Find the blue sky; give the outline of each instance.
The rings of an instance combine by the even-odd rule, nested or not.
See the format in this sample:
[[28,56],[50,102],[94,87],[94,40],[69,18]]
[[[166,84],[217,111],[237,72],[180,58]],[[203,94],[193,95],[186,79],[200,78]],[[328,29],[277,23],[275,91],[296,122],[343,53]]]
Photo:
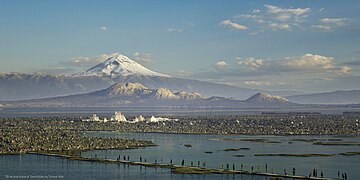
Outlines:
[[307,92],[329,91],[339,89],[360,89],[360,1],[334,1],[330,0],[306,1],[199,1],[109,1],[32,1],[0,0],[0,72],[5,73],[13,71],[30,73],[40,71],[55,73],[69,73],[87,68],[94,64],[102,54],[119,52],[136,60],[150,69],[176,76],[222,83],[251,88],[300,90]]

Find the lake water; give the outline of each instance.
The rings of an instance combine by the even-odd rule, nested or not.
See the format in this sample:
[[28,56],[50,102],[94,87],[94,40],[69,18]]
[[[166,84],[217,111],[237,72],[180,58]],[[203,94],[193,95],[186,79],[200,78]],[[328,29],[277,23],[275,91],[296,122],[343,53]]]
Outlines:
[[[265,164],[267,164],[269,172],[283,173],[285,168],[288,174],[292,173],[292,168],[296,168],[296,174],[307,175],[315,168],[318,169],[319,175],[322,171],[326,177],[337,177],[337,171],[348,173],[348,177],[360,177],[359,167],[360,161],[359,156],[345,156],[339,155],[324,157],[304,157],[254,156],[254,154],[265,153],[307,154],[336,154],[346,152],[360,152],[360,146],[330,146],[314,145],[309,142],[295,141],[292,139],[317,139],[325,141],[336,140],[360,142],[360,136],[352,137],[314,136],[258,136],[236,135],[232,136],[216,135],[193,135],[171,134],[147,133],[131,133],[109,132],[88,132],[85,134],[89,136],[106,137],[134,138],[136,139],[151,140],[160,146],[126,150],[105,150],[89,151],[82,154],[82,156],[87,157],[97,156],[106,158],[115,159],[119,156],[129,156],[131,161],[139,161],[140,156],[147,159],[148,162],[158,162],[169,163],[170,159],[173,159],[173,163],[180,165],[183,158],[186,165],[190,165],[192,160],[195,166],[199,160],[201,163],[206,161],[206,167],[217,168],[221,168],[222,164],[226,167],[228,163],[231,169],[233,163],[236,169],[240,169],[242,163],[245,170],[250,170],[252,166],[255,171],[265,172]],[[277,141],[281,143],[267,143],[217,140],[222,138],[238,138],[265,139],[271,141]],[[228,148],[249,148],[249,150],[229,151],[223,151]],[[189,144],[193,147],[185,147],[184,144]],[[236,157],[233,155],[244,155],[244,157]],[[204,151],[211,151],[211,154]]]
[[[337,177],[337,171],[348,173],[348,179],[355,179],[360,176],[359,168],[360,160],[359,156],[350,156],[348,157],[339,155],[326,157],[262,157],[253,155],[257,153],[315,153],[334,154],[352,151],[360,151],[360,146],[328,146],[314,145],[309,142],[293,141],[293,139],[321,139],[326,141],[335,139],[345,141],[349,141],[360,142],[360,136],[351,137],[317,136],[276,136],[220,135],[191,135],[175,134],[141,133],[99,132],[85,132],[86,136],[131,138],[154,141],[159,146],[135,149],[121,150],[103,150],[89,151],[82,153],[82,157],[94,157],[95,153],[99,158],[115,159],[119,156],[129,156],[131,161],[139,161],[140,156],[150,162],[167,163],[172,159],[174,164],[180,164],[183,158],[186,165],[190,165],[191,161],[197,166],[197,161],[206,162],[206,167],[217,168],[221,168],[221,164],[229,164],[231,170],[234,163],[236,169],[240,169],[240,164],[243,164],[243,169],[250,171],[252,166],[255,171],[265,172],[265,164],[267,164],[269,172],[283,173],[285,168],[288,174],[292,174],[292,168],[296,168],[296,174],[303,175],[308,175],[314,168],[318,169],[319,175],[322,171],[326,177]],[[43,176],[48,175],[62,177],[65,179],[197,179],[201,180],[210,179],[242,179],[261,180],[268,179],[267,177],[243,175],[221,175],[217,174],[201,175],[186,175],[172,174],[169,169],[154,168],[119,164],[111,164],[91,162],[75,161],[62,158],[27,154],[29,155],[10,155],[0,156],[0,179],[4,179],[6,175],[10,176],[21,175]],[[217,140],[223,138],[259,138],[268,140],[282,142],[277,144],[267,143]],[[249,150],[229,151],[222,151],[228,148],[249,148]],[[244,157],[235,157],[232,155],[244,155]],[[185,147],[184,144],[189,144],[193,147]],[[205,153],[205,151],[211,151],[211,154]]]
[[[91,180],[120,179],[127,179],[131,180],[135,179],[154,180],[168,179],[175,180],[193,180],[225,179],[232,180],[238,179],[247,180],[268,180],[269,178],[261,176],[237,175],[208,174],[202,175],[194,175],[172,174],[169,169],[155,168],[148,168],[140,166],[135,166],[120,164],[112,164],[78,161],[70,160],[63,158],[27,154],[25,155],[8,155],[0,156],[0,179],[71,179],[75,180],[84,179]],[[17,176],[20,178],[13,178]],[[47,176],[49,178],[43,178]]]

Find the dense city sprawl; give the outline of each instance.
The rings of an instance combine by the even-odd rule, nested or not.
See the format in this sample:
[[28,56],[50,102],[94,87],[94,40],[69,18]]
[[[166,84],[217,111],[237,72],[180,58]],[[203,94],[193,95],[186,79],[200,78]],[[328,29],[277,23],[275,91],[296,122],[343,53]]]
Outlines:
[[12,154],[32,152],[54,153],[72,155],[80,155],[78,154],[85,150],[106,149],[121,149],[134,148],[155,145],[151,142],[147,141],[130,140],[118,138],[107,138],[89,137],[83,136],[83,132],[79,131],[78,125],[82,126],[79,122],[75,122],[71,120],[64,120],[65,118],[61,119],[55,118],[46,118],[46,120],[39,118],[19,118],[15,119],[0,119],[0,154]]
[[[141,123],[131,124],[127,123],[119,125],[113,124],[115,130],[137,132],[163,132],[172,133],[217,134],[248,134],[253,135],[257,134],[276,135],[293,135],[297,134],[306,135],[314,134],[318,135],[323,134],[329,134],[333,135],[338,134],[360,134],[359,122],[360,116],[328,115],[315,114],[313,115],[298,115],[276,114],[272,114],[270,115],[252,115],[230,116],[201,116],[169,117],[172,118],[179,119],[179,121],[173,121],[153,123]],[[102,127],[109,127],[104,124],[92,124],[90,125],[84,125],[84,126],[93,130],[101,130]]]
[[[68,126],[72,126],[82,131],[99,131],[104,130],[130,132],[152,132],[175,133],[206,134],[248,134],[253,135],[257,134],[272,135],[319,135],[326,134],[330,135],[355,134],[360,134],[359,122],[360,116],[356,115],[329,115],[312,113],[314,114],[299,114],[273,114],[251,115],[204,116],[172,116],[164,117],[171,120],[156,122],[147,121],[132,123],[131,121],[125,122],[79,122],[75,118],[73,123],[67,123]],[[133,119],[137,117],[126,117],[129,119]],[[171,119],[176,119],[172,121]]]
[[264,114],[260,115],[214,116],[185,116],[167,117],[179,120],[175,121],[147,122],[130,123],[126,122],[87,122],[75,117],[50,117],[4,118],[0,120],[0,148],[2,153],[14,153],[34,151],[38,152],[47,151],[54,151],[66,153],[73,153],[77,151],[96,149],[119,149],[151,145],[151,142],[121,139],[117,138],[107,138],[87,137],[83,136],[83,131],[110,131],[133,132],[185,133],[204,134],[270,134],[274,135],[317,134],[317,135],[324,134],[340,135],[347,134],[360,134],[359,122],[360,116],[309,114],[298,114],[294,115],[290,114]]

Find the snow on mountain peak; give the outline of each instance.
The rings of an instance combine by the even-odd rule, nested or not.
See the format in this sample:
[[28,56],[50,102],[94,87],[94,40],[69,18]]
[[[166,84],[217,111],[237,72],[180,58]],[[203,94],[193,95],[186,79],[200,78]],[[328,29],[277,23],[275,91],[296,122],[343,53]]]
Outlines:
[[175,93],[173,93],[177,96],[178,96],[182,99],[203,99],[204,97],[200,94],[196,92],[188,93],[189,92],[180,91]]
[[138,75],[151,76],[155,76],[170,77],[167,75],[163,74],[152,71],[141,65],[135,61],[119,53],[114,53],[104,61],[87,70],[86,71],[79,74],[81,76],[110,76],[115,77],[120,75],[125,76],[136,74]]
[[112,96],[121,94],[124,95],[133,95],[139,93],[145,93],[143,92],[148,91],[150,90],[142,85],[143,84],[137,83],[127,83],[123,84],[121,83],[117,83],[107,89],[106,90],[106,94]]
[[195,92],[191,93],[189,93],[181,91],[172,91],[166,88],[162,88],[162,87],[155,89],[151,89],[146,87],[139,83],[117,83],[113,85],[106,89],[90,93],[99,96],[106,96],[117,97],[115,96],[132,97],[138,98],[141,97],[146,98],[153,97],[151,98],[170,100],[170,99],[175,100],[186,100],[203,99],[203,96],[200,94]]
[[167,99],[175,99],[179,98],[179,97],[173,94],[169,89],[163,88],[159,88],[157,89],[156,89],[154,93],[155,93],[155,97],[159,98],[160,99],[164,98]]

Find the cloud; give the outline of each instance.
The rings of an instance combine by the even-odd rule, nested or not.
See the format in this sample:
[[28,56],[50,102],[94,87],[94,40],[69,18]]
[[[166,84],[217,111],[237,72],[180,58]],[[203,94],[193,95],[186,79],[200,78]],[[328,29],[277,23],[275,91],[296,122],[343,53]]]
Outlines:
[[43,69],[37,70],[35,71],[38,72],[44,73],[48,74],[53,75],[59,75],[72,74],[76,71],[74,69],[66,67],[52,67],[50,68]]
[[244,65],[252,69],[257,69],[264,65],[264,61],[261,59],[256,59],[252,57],[250,57],[245,60],[241,60],[241,58],[237,57],[238,58],[234,58],[240,60],[236,63],[239,65]]
[[[316,81],[325,78],[329,79],[344,76],[350,76],[352,71],[351,67],[346,65],[336,64],[333,57],[307,53],[301,56],[293,56],[276,59],[261,59],[252,57],[246,58],[235,57],[237,66],[234,66],[226,61],[226,69],[222,69],[214,65],[212,69],[203,70],[192,74],[191,77],[218,82],[235,82],[240,85],[277,86],[288,84],[295,84],[296,81],[300,83]],[[248,80],[247,84],[243,83]],[[217,63],[221,65],[225,63]]]
[[338,83],[340,79],[346,79],[358,74],[352,67],[343,63],[340,64],[336,63],[336,59],[334,57],[316,54],[307,53],[299,56],[292,56],[274,59],[264,59],[251,57],[245,58],[235,57],[236,62],[227,61],[226,69],[220,71],[215,65],[211,68],[200,71],[196,71],[189,76],[190,78],[201,79],[201,80],[252,88],[279,89],[297,90],[307,88],[317,88],[319,83],[325,84],[328,83]]
[[166,29],[164,30],[171,33],[172,32],[181,32],[184,30],[180,28],[168,28]]
[[324,32],[332,31],[334,29],[332,27],[324,25],[312,25],[312,27],[316,30]]
[[349,22],[349,19],[347,18],[323,18],[318,21],[322,24],[314,25],[311,26],[316,30],[324,32],[327,32],[335,30],[335,29],[345,25]]
[[105,31],[109,30],[108,29],[107,27],[103,26],[102,27],[101,25],[100,30]]
[[[250,13],[237,15],[233,17],[234,20],[224,20],[224,21],[220,23],[224,26],[232,27],[230,28],[235,29],[237,28],[231,26],[236,26],[235,20],[238,21],[246,22],[250,21],[251,25],[255,27],[248,28],[254,31],[248,34],[254,35],[268,30],[278,31],[276,30],[288,30],[288,31],[297,29],[306,30],[314,30],[322,32],[327,32],[332,31],[339,27],[347,25],[352,19],[346,18],[336,18],[326,17],[319,19],[313,19],[307,18],[311,15],[312,9],[308,7],[298,8],[286,8],[275,6],[276,5],[265,4],[263,10],[257,9],[252,10]],[[323,8],[318,11],[323,11]]]
[[272,30],[283,30],[281,29],[290,30],[291,29],[289,24],[284,24],[286,23],[282,24],[274,23],[270,23],[269,26]]
[[264,6],[265,10],[255,9],[249,14],[243,14],[235,16],[234,19],[239,20],[252,21],[255,23],[253,29],[254,31],[250,33],[252,35],[257,34],[266,30],[287,30],[289,31],[294,28],[299,28],[304,29],[304,25],[309,14],[312,10],[309,8],[281,8],[277,6],[266,4]]
[[334,24],[338,26],[343,26],[341,25],[347,24],[345,23],[349,20],[346,18],[324,18],[320,19],[320,22],[328,24]]
[[253,70],[259,70],[259,75],[265,72],[270,72],[289,73],[293,72],[298,73],[298,72],[320,74],[341,75],[345,75],[350,73],[351,69],[349,66],[338,66],[333,62],[334,58],[332,57],[313,54],[308,53],[302,56],[288,57],[279,60],[265,61],[261,59],[249,58],[245,60],[241,60],[236,63],[244,68],[247,68]]
[[306,15],[310,12],[310,8],[282,8],[272,5],[264,5],[267,10],[267,14],[268,13],[273,16],[274,16],[274,18],[280,21],[287,21],[291,19],[293,19],[296,21],[301,21],[301,19],[306,17]]
[[350,70],[351,72],[352,68],[348,66],[341,66],[343,67],[339,67],[335,68],[335,72],[340,75],[343,75],[350,74]]
[[133,59],[138,62],[140,63],[147,64],[153,62],[152,57],[152,55],[148,53],[144,53],[136,52],[133,54]]
[[219,61],[215,63],[215,66],[221,68],[223,68],[229,65],[224,61]]
[[193,75],[193,73],[189,71],[183,70],[179,70],[178,72],[172,73],[170,74],[173,75],[175,77],[189,77]]
[[255,9],[251,12],[256,13],[260,13],[262,11],[259,9]]
[[[219,61],[208,68],[191,73],[189,77],[202,80],[239,86],[253,88],[300,90],[318,90],[326,86],[336,88],[336,83],[343,83],[339,81],[346,81],[351,78],[353,83],[358,81],[360,79],[352,78],[360,74],[357,71],[360,63],[354,59],[350,62],[338,63],[334,57],[313,53],[306,53],[301,55],[284,57],[275,59],[250,57],[246,58],[238,57],[234,58],[235,61]],[[226,65],[226,69],[219,69],[215,64]],[[350,84],[351,87],[356,87],[356,85]]]
[[220,22],[220,25],[224,27],[229,27],[231,29],[244,30],[248,29],[248,27],[244,25],[239,24],[231,21],[232,20],[222,20],[224,21]]
[[271,85],[271,83],[267,81],[256,81],[252,80],[250,81],[246,81],[243,83],[249,85],[262,86],[266,85],[267,86]]
[[332,64],[333,58],[334,57],[329,57],[320,55],[312,54],[306,54],[300,57],[287,57],[283,60],[279,61],[279,64],[285,67],[286,67],[298,69],[320,68],[325,69],[330,69],[334,67],[333,62]]

